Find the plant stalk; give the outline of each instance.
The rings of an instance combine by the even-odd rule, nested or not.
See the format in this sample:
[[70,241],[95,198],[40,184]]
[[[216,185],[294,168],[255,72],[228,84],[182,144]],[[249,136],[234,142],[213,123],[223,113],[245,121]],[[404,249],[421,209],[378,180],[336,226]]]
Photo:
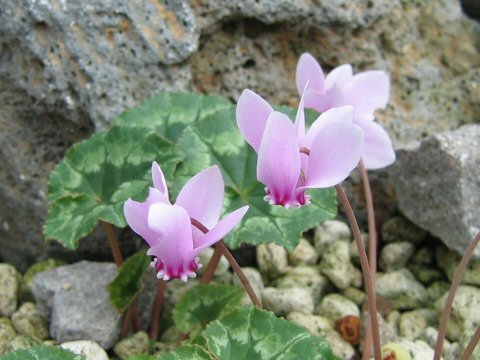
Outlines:
[[378,320],[377,317],[375,289],[372,278],[365,249],[361,236],[360,230],[348,198],[340,185],[336,185],[335,188],[342,203],[351,226],[359,253],[362,271],[367,295],[369,317],[371,326],[375,360],[382,360]]
[[447,324],[450,316],[455,295],[461,280],[463,274],[469,261],[473,254],[476,247],[480,241],[480,232],[479,232],[468,247],[458,266],[454,275],[448,295],[446,300],[439,327],[438,332],[437,339],[434,351],[434,360],[439,360],[441,356],[442,351],[445,338]]
[[460,358],[460,360],[468,360],[472,354],[474,350],[480,339],[480,327],[478,327],[468,344]]
[[160,314],[162,307],[165,292],[166,288],[166,282],[161,278],[158,283],[155,301],[153,306],[151,315],[150,334],[150,340],[156,341],[158,337],[158,323]]
[[209,284],[212,279],[219,263],[222,255],[221,249],[217,247],[216,246],[213,254],[199,282],[202,284]]

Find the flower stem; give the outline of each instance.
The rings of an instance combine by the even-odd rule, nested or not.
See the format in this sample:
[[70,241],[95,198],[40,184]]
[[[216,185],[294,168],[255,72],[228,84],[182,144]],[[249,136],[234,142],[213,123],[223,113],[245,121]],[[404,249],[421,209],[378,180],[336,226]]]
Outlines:
[[[366,209],[367,209],[368,227],[369,240],[368,245],[368,257],[373,284],[375,291],[375,283],[377,268],[377,238],[374,209],[372,193],[367,170],[362,159],[359,164],[359,165],[365,197]],[[366,333],[364,341],[362,360],[366,360],[369,359],[371,351],[372,333],[371,323],[367,319],[366,326]]]
[[447,298],[445,304],[440,322],[434,354],[433,360],[439,360],[441,356],[443,345],[445,338],[447,324],[451,313],[454,297],[460,283],[463,274],[470,259],[471,258],[476,247],[480,241],[480,231],[475,237],[472,242],[468,247],[455,272]]
[[367,295],[368,309],[372,333],[375,360],[382,360],[381,350],[378,321],[377,317],[375,289],[372,278],[364,245],[361,236],[360,230],[348,198],[340,185],[336,185],[335,187],[344,208],[352,229],[359,253],[362,271]]
[[212,279],[214,275],[216,269],[220,261],[222,254],[221,249],[217,247],[216,246],[213,254],[199,282],[202,284],[208,284]]
[[155,301],[153,306],[151,315],[150,334],[150,340],[156,341],[158,337],[158,323],[164,297],[164,295],[166,288],[166,282],[161,278],[158,283]]
[[480,327],[478,327],[476,331],[470,340],[466,348],[460,358],[460,360],[468,360],[472,354],[476,346],[480,340]]
[[[262,306],[259,300],[245,275],[233,256],[223,242],[223,240],[217,241],[216,247],[218,247],[220,252],[224,255],[229,262],[242,284],[250,298],[253,304],[259,308],[263,307]],[[191,224],[196,227],[205,234],[210,230],[207,228],[196,219],[191,218]]]

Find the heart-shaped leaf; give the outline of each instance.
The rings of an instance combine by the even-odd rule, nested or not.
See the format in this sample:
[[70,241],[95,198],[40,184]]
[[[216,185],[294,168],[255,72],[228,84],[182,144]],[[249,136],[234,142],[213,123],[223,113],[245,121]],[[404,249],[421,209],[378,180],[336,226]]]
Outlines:
[[23,349],[14,351],[6,354],[2,356],[0,356],[0,360],[62,360],[85,360],[85,357],[57,347],[45,346],[40,346],[29,349]]

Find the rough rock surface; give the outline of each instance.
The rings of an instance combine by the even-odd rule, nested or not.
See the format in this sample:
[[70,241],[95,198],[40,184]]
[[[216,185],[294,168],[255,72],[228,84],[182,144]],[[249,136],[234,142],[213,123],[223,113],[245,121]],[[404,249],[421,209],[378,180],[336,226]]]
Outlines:
[[392,78],[391,102],[387,109],[376,114],[390,132],[396,144],[478,120],[479,104],[480,55],[477,51],[479,27],[475,21],[464,15],[458,0],[444,0],[437,2],[389,0],[347,2],[338,0],[330,1],[287,0],[279,2],[270,0],[161,2],[150,0],[128,1],[60,0],[0,0],[0,110],[0,163],[5,165],[0,170],[0,255],[25,268],[33,258],[42,258],[49,249],[43,242],[41,229],[46,207],[46,179],[53,166],[72,143],[85,137],[95,129],[105,127],[113,117],[159,91],[190,90],[223,94],[235,100],[244,88],[251,88],[277,103],[296,103],[297,96],[294,81],[295,66],[300,54],[307,50],[317,57],[327,71],[339,64],[350,62],[356,71],[376,68],[389,71]]
[[[478,180],[478,170],[480,166],[480,125],[466,125],[458,129],[438,134],[398,152],[398,158],[391,171],[392,179],[397,191],[400,209],[410,220],[439,238],[451,249],[463,254],[480,228],[480,184]],[[480,248],[477,247],[475,254],[480,257]]]
[[93,340],[104,348],[109,348],[114,345],[120,333],[121,314],[111,305],[106,287],[116,276],[117,270],[114,264],[83,261],[72,265],[63,266],[37,274],[34,278],[32,291],[36,299],[39,310],[46,319],[50,319],[50,335],[59,342],[78,340]]

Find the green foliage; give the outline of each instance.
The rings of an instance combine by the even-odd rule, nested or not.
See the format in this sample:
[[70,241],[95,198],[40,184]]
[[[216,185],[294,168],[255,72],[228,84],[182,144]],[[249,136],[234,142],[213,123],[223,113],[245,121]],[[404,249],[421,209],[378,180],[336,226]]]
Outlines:
[[203,328],[210,322],[217,319],[222,315],[239,305],[241,299],[243,295],[243,291],[239,288],[225,285],[205,285],[201,284],[194,287],[184,294],[180,300],[176,305],[173,314],[174,320],[177,327],[181,332],[190,332],[192,328],[199,327]]
[[85,357],[82,355],[78,355],[66,350],[57,347],[45,346],[40,346],[29,349],[18,350],[8,353],[2,356],[0,356],[0,360],[85,360]]
[[148,267],[150,263],[150,258],[146,255],[144,251],[142,251],[130,257],[122,264],[116,277],[108,286],[108,289],[111,303],[121,312],[125,311],[130,304],[143,289],[143,285],[141,279],[145,271]]
[[187,359],[192,360],[212,360],[217,359],[210,356],[208,352],[203,348],[197,345],[185,345],[180,347],[173,352],[153,359],[156,360],[183,360]]

